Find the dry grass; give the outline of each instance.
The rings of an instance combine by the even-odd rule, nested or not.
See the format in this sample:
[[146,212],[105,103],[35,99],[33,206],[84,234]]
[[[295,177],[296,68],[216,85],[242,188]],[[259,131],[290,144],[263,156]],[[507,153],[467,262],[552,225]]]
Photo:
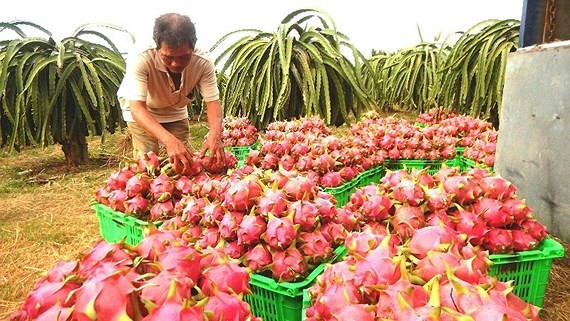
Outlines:
[[[27,294],[31,290],[39,276],[37,272],[50,269],[59,260],[69,260],[77,258],[81,253],[91,247],[99,237],[98,223],[96,215],[89,205],[96,187],[100,186],[130,153],[124,134],[115,134],[107,144],[101,144],[96,140],[91,140],[89,146],[92,162],[89,166],[71,169],[66,167],[60,147],[50,147],[44,150],[36,149],[26,150],[18,154],[1,156],[0,169],[0,219],[2,223],[0,235],[0,265],[2,269],[0,276],[0,320],[7,320],[10,314],[20,307]],[[555,259],[550,275],[550,280],[541,317],[546,321],[570,321],[570,258]],[[200,133],[193,144],[199,144],[204,132],[204,125],[196,125]],[[570,249],[567,244],[559,240],[569,253]]]

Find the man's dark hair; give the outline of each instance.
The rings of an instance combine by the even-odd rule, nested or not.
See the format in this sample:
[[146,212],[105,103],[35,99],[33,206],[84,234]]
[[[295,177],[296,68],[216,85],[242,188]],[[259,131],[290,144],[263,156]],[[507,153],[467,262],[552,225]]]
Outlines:
[[153,38],[156,44],[157,48],[161,47],[162,43],[166,43],[169,47],[178,47],[187,43],[191,49],[194,49],[197,40],[195,26],[188,16],[175,13],[167,13],[156,18],[153,31]]

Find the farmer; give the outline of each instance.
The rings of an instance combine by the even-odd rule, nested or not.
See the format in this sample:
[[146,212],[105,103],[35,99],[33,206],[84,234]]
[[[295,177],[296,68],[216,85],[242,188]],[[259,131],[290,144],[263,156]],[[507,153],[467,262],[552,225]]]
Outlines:
[[131,53],[127,60],[126,73],[118,91],[118,96],[125,121],[131,134],[135,158],[141,153],[152,151],[159,153],[159,144],[165,147],[169,160],[178,172],[190,167],[192,155],[189,143],[189,122],[187,105],[192,100],[195,87],[199,89],[207,108],[207,118],[209,125],[209,131],[201,152],[202,157],[208,150],[212,156],[209,160],[221,163],[225,160],[221,141],[222,125],[222,112],[214,65],[212,61],[206,56],[206,52],[194,47],[197,40],[195,26],[188,16],[175,13],[167,13],[156,18],[153,31],[153,45]]

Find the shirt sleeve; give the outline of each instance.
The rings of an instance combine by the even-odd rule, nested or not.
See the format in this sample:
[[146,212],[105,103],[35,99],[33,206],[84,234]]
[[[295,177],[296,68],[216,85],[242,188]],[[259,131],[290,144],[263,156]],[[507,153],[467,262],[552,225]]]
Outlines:
[[127,66],[123,82],[123,87],[120,93],[121,97],[127,100],[131,100],[146,101],[148,89],[148,62],[144,54],[132,55],[132,60],[127,62]]
[[219,100],[219,90],[217,84],[215,67],[213,62],[209,59],[207,59],[205,69],[204,67],[204,72],[198,84],[199,89],[204,101],[207,102]]

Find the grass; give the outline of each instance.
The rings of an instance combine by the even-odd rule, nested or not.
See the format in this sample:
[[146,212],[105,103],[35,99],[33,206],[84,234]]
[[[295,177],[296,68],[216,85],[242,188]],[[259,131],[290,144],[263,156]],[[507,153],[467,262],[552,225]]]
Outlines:
[[[97,138],[90,139],[89,148],[92,164],[77,168],[67,168],[59,145],[42,149],[36,148],[28,149],[16,154],[0,154],[0,220],[2,224],[0,228],[0,265],[2,269],[0,276],[0,320],[7,320],[10,314],[21,306],[23,301],[39,277],[39,272],[50,269],[60,260],[72,260],[91,247],[100,237],[97,217],[89,205],[97,187],[101,186],[111,173],[119,169],[121,165],[130,155],[128,137],[123,132],[111,136],[105,144],[101,144]],[[544,321],[570,321],[570,258],[555,259],[550,275],[550,279],[541,316]],[[192,145],[197,148],[207,130],[203,124],[195,124],[192,131],[196,133]],[[568,244],[559,240],[565,247],[567,254],[570,250]]]

